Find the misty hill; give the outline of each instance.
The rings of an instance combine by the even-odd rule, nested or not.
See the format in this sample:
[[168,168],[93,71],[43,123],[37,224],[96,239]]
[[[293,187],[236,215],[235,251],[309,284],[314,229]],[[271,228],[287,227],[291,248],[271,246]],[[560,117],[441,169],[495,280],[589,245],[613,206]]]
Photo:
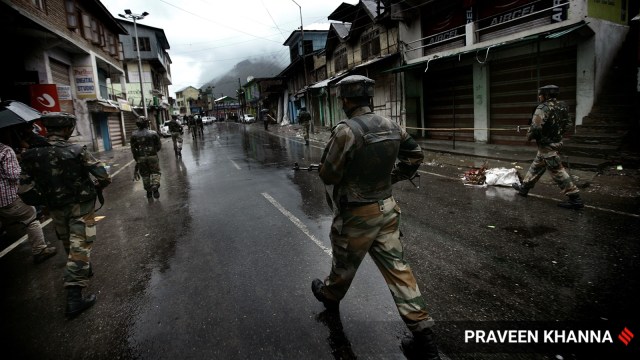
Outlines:
[[242,85],[246,84],[248,76],[259,77],[270,77],[275,76],[281,72],[282,68],[278,65],[266,60],[243,60],[235,65],[233,68],[224,75],[218,77],[206,82],[201,89],[205,89],[209,86],[215,86],[214,93],[216,98],[220,97],[222,94],[236,98],[236,91],[239,86],[239,78],[241,86]]

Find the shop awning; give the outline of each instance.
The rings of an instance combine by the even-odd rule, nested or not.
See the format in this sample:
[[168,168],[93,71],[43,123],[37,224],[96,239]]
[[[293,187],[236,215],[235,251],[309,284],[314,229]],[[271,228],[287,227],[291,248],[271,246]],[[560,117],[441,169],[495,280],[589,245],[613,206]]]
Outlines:
[[588,25],[585,21],[551,31],[535,34],[524,37],[490,45],[488,46],[483,46],[467,50],[453,51],[442,56],[437,54],[433,55],[426,59],[420,60],[413,63],[407,64],[383,71],[383,73],[391,72],[395,73],[422,67],[426,67],[428,70],[428,65],[430,61],[445,59],[456,56],[460,56],[471,53],[480,53],[485,52],[485,54],[494,49],[522,45],[529,42],[534,42],[543,39],[556,39],[565,36],[578,30]]
[[96,99],[94,100],[87,100],[87,104],[89,112],[120,112],[120,107],[115,103],[110,102],[109,100]]
[[310,86],[310,88],[315,89],[325,87],[329,85],[334,82],[338,81],[343,78],[347,76],[349,73],[349,71],[345,71],[343,72],[333,76],[332,77],[318,82]]

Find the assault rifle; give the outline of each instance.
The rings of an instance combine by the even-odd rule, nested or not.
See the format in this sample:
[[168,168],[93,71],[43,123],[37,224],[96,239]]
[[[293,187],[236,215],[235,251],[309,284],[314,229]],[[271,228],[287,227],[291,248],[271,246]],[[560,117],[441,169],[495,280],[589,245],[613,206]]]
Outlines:
[[318,170],[318,172],[320,168],[320,164],[311,164],[307,167],[300,167],[298,163],[296,162],[295,161],[293,168],[293,170],[305,170],[309,171]]

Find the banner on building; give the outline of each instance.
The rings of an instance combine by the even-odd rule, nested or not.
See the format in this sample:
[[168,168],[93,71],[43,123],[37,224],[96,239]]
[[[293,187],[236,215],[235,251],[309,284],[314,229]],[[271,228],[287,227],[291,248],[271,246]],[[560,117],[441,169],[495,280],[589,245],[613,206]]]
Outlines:
[[44,114],[51,112],[61,112],[56,84],[35,84],[29,86],[30,92],[30,106]]
[[92,67],[73,67],[73,71],[74,81],[76,85],[76,93],[79,98],[96,98],[96,87]]

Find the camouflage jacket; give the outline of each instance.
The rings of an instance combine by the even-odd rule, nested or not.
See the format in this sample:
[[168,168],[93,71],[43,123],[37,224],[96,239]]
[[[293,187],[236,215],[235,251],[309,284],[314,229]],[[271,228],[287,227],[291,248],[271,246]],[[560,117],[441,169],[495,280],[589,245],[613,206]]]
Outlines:
[[150,130],[145,128],[133,131],[130,141],[132,154],[136,160],[140,157],[147,156],[155,156],[161,148],[161,143],[160,138],[156,131]]
[[176,120],[172,120],[167,123],[170,132],[176,132],[183,133],[183,128]]
[[[421,148],[406,131],[397,124],[383,117],[373,114],[368,107],[361,107],[354,111],[351,118],[341,122],[333,128],[331,137],[325,148],[321,161],[320,176],[325,184],[334,185],[333,199],[342,202],[368,202],[381,200],[391,195],[391,186],[394,181],[410,178],[417,170],[424,158]],[[394,168],[395,161],[399,161],[399,166]]]
[[562,137],[569,127],[571,122],[566,105],[562,102],[554,99],[550,99],[539,104],[536,108],[532,117],[530,129],[527,134],[527,140],[535,139],[540,152],[552,155],[562,147]]
[[96,178],[97,186],[103,188],[111,184],[111,178],[102,162],[95,159],[85,146],[70,143],[62,137],[53,135],[48,138],[49,146],[29,149],[22,154],[21,165],[22,169],[21,184],[26,187],[31,186],[36,189],[44,199],[44,204],[53,209],[58,209],[68,205],[91,201],[95,201],[97,193],[91,175]]
[[300,111],[299,115],[298,116],[298,121],[300,124],[304,124],[310,122],[311,120],[311,116],[309,112],[307,111]]

